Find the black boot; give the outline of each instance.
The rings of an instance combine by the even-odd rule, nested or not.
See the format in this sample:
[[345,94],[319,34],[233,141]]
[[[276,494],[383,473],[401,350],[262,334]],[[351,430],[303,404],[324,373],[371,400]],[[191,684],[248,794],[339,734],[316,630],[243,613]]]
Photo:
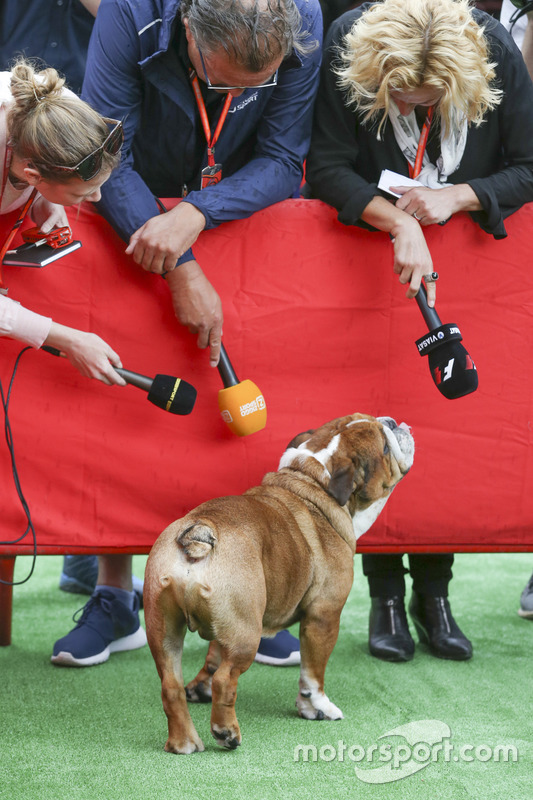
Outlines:
[[453,618],[447,597],[434,597],[413,592],[409,605],[409,612],[421,642],[428,645],[432,654],[440,658],[456,660],[466,660],[471,658],[473,653],[472,644],[462,632]]
[[369,625],[369,648],[371,655],[386,661],[403,662],[411,660],[414,654],[415,645],[410,633],[406,616],[403,597],[396,596],[388,598],[376,597],[371,599],[371,607]]

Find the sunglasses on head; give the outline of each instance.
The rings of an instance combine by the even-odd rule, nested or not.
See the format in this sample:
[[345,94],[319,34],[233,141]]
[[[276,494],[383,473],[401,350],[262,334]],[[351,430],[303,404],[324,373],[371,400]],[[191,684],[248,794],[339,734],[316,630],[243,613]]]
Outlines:
[[68,167],[53,165],[54,171],[76,174],[84,181],[88,181],[95,177],[101,170],[102,166],[104,152],[115,156],[120,150],[122,146],[124,137],[122,121],[103,117],[103,120],[109,125],[114,126],[102,144],[95,150],[83,159],[76,166]]

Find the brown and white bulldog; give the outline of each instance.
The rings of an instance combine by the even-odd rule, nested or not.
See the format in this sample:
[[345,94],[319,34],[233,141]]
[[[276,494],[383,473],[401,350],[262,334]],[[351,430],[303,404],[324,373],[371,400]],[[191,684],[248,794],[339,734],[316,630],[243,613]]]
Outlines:
[[[376,418],[358,413],[338,419],[296,437],[284,452],[277,472],[267,473],[261,484],[240,495],[209,500],[169,526],[156,541],[148,558],[144,587],[145,619],[149,645],[161,680],[163,707],[168,719],[169,736],[164,749],[174,753],[189,753],[205,749],[188,712],[187,701],[212,701],[211,733],[222,746],[235,749],[242,741],[235,710],[238,677],[251,666],[262,635],[272,635],[299,620],[301,655],[300,688],[296,703],[300,716],[309,719],[339,719],[344,715],[324,694],[325,668],[338,636],[340,615],[351,588],[356,539],[373,524],[394,488],[413,463],[414,443],[408,427],[387,417]],[[210,642],[205,666],[185,689],[181,669],[181,657],[186,627]]]

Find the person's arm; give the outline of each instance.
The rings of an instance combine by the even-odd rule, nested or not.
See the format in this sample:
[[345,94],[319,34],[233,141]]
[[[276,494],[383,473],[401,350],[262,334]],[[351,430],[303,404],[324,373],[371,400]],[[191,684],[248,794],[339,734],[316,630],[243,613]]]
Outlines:
[[75,329],[52,321],[50,329],[44,343],[61,351],[78,370],[84,376],[99,380],[108,385],[126,386],[126,381],[115,371],[114,367],[122,367],[120,357],[109,345],[96,334]]
[[430,225],[447,221],[452,215],[461,211],[480,211],[482,207],[480,202],[473,190],[467,183],[463,183],[436,189],[428,188],[423,186],[414,188],[403,186],[390,186],[391,190],[402,196],[395,203],[396,207],[417,219],[423,227]]
[[7,336],[38,349],[45,344],[60,350],[83,375],[97,379],[109,385],[114,384],[122,386],[127,385],[119,374],[114,371],[113,366],[122,366],[119,356],[99,336],[56,323],[50,318],[31,311],[12,299],[0,294],[0,336]]
[[[184,201],[163,217],[153,217],[132,235],[128,250],[145,269],[155,272],[170,271],[187,247],[191,247],[201,231],[231,220],[246,218],[255,212],[295,194],[301,182],[303,165],[309,144],[313,104],[317,88],[321,55],[321,18],[318,2],[305,3],[308,15],[304,17],[304,27],[308,31],[307,44],[314,44],[315,50],[302,57],[301,66],[280,67],[277,86],[273,90],[257,122],[253,156],[244,166],[208,190],[189,192]],[[225,132],[229,136],[233,119],[230,115],[222,132],[216,153],[223,152]],[[251,99],[248,114],[256,113]],[[233,104],[240,103],[237,97]]]
[[[202,208],[190,202],[183,203],[161,217],[152,193],[133,167],[132,142],[140,120],[142,97],[142,81],[138,63],[140,59],[139,38],[134,21],[129,15],[127,7],[121,4],[115,5],[103,0],[98,13],[89,51],[83,97],[102,113],[124,119],[125,136],[122,162],[104,186],[98,209],[126,241],[141,229],[133,244],[134,259],[144,267],[157,271],[172,269],[178,263],[180,272],[186,273],[188,288],[206,286],[206,279],[198,280],[198,267],[190,248],[206,223]],[[296,190],[301,178],[301,162],[304,158],[316,78],[308,76],[314,69],[290,70],[298,75],[298,81],[290,83],[291,106],[281,109],[290,85],[280,89],[281,99],[258,139],[268,138],[273,152],[280,153],[289,149],[293,158],[255,160],[255,167],[250,169],[247,181],[236,179],[236,183],[215,196],[215,205],[229,209],[229,219],[247,216],[257,210],[288,196]],[[220,301],[211,302],[211,286],[207,297],[186,293],[190,298],[189,309],[177,303],[178,293],[172,290],[175,313],[180,320],[196,318],[199,345],[205,338],[204,330],[209,330],[211,364],[218,360],[221,322]],[[264,134],[267,128],[283,131],[292,115],[294,126],[289,126],[294,140],[278,143]],[[316,36],[320,41],[321,30],[319,5],[314,1],[308,5],[313,9],[313,24],[317,27]],[[314,73],[315,77],[321,50],[316,48]],[[202,203],[211,191],[202,194]],[[160,244],[166,240],[165,250]],[[172,277],[173,285],[179,278]]]
[[[140,57],[139,38],[133,18],[129,15],[127,7],[103,0],[97,16],[89,50],[82,97],[101,113],[124,120],[124,143],[121,162],[102,188],[102,201],[95,206],[125,241],[129,242],[133,234],[152,220],[157,227],[157,238],[164,237],[166,227],[170,224],[171,232],[181,238],[177,245],[174,239],[175,256],[169,263],[170,269],[174,269],[178,253],[179,276],[169,271],[167,276],[176,318],[198,336],[198,344],[202,347],[209,346],[211,363],[218,364],[222,319],[221,303],[216,292],[203,273],[189,248],[203,227],[196,224],[200,212],[193,210],[196,227],[187,226],[190,221],[181,222],[186,212],[192,210],[192,205],[180,211],[178,207],[162,215],[151,191],[133,166],[132,142],[139,126],[143,93],[141,76],[138,64]],[[165,257],[159,259],[158,271],[162,271]],[[147,262],[150,268],[154,259],[153,253]]]
[[[379,194],[376,183],[371,183],[358,174],[357,165],[360,149],[360,136],[366,135],[352,106],[347,106],[345,93],[337,87],[337,77],[333,70],[338,63],[336,55],[345,34],[360,14],[356,11],[344,18],[344,22],[338,20],[333,23],[326,39],[318,92],[315,107],[310,148],[306,163],[306,179],[313,197],[320,199],[337,209],[339,220],[346,225],[356,224],[360,220],[362,212],[374,197]],[[375,135],[374,130],[367,135]]]
[[[328,34],[315,113],[311,146],[307,161],[306,177],[313,195],[337,209],[339,220],[345,224],[354,225],[360,222],[389,234],[393,241],[394,253],[393,269],[402,284],[410,283],[406,296],[414,297],[418,291],[423,275],[433,271],[432,260],[419,222],[411,215],[380,195],[376,183],[370,183],[357,173],[357,165],[360,148],[360,135],[375,136],[375,130],[367,134],[362,130],[356,111],[346,106],[344,93],[337,87],[337,79],[331,68],[336,63],[336,52],[346,30],[357,16],[357,12],[343,23],[335,22]],[[435,283],[428,283],[428,303],[433,305],[435,300]],[[386,167],[386,149],[383,145],[383,167]]]
[[26,308],[16,301],[0,293],[0,336],[7,336],[36,348],[40,348],[49,332],[52,322],[51,318],[45,317]]
[[102,188],[102,200],[95,206],[125,241],[150,218],[159,215],[159,209],[153,194],[133,166],[132,143],[140,124],[140,119],[143,93],[141,75],[138,62],[141,58],[141,51],[135,22],[127,4],[102,0],[95,22],[88,51],[82,98],[100,113],[123,121],[124,141],[120,165],[114,170]]
[[220,297],[203,272],[200,266],[194,259],[167,274],[166,280],[170,290],[175,314],[180,323],[186,326],[191,333],[197,334],[197,346],[202,349],[208,347],[210,352],[210,365],[215,368],[219,361],[222,337],[223,312]]
[[[413,299],[418,292],[423,276],[433,271],[433,262],[423,233],[419,223],[415,218],[384,198],[376,195],[362,212],[361,219],[378,230],[389,233],[394,249],[393,272],[398,275],[400,284],[409,284],[406,296]],[[428,282],[426,286],[428,305],[433,308],[436,298],[436,287],[435,282]]]

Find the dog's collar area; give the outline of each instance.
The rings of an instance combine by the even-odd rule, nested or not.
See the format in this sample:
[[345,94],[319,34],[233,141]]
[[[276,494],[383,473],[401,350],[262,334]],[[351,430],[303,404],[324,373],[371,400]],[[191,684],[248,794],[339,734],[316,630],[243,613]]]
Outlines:
[[291,466],[294,461],[300,458],[312,458],[320,463],[325,473],[325,477],[331,478],[331,474],[325,465],[338,449],[341,433],[334,435],[326,447],[319,451],[313,451],[306,447],[307,442],[304,442],[296,448],[289,448],[283,455],[280,461],[278,469]]

